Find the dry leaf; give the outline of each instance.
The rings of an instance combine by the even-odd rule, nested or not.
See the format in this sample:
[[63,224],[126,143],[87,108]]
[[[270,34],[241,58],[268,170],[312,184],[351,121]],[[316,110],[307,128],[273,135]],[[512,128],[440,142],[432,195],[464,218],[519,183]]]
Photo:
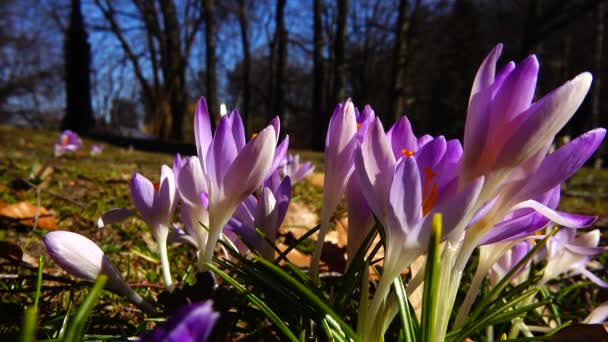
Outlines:
[[57,225],[55,217],[44,207],[39,207],[37,212],[35,205],[25,201],[5,206],[0,208],[0,216],[1,216],[28,226],[33,226],[35,221],[36,214],[38,214],[38,227],[47,230],[55,230]]
[[313,172],[312,174],[305,178],[306,182],[313,186],[319,187],[323,187],[324,183],[325,174],[321,172]]
[[18,262],[22,260],[23,252],[20,246],[14,243],[7,241],[0,241],[0,257],[14,262]]
[[603,325],[597,324],[573,324],[561,330],[549,339],[550,342],[584,341],[591,341],[604,342],[608,341],[608,333],[606,329]]
[[[287,255],[287,259],[296,266],[300,268],[308,268],[311,260],[311,256],[303,253],[294,248]],[[276,246],[281,252],[285,251],[288,247],[287,245],[281,243],[277,243]],[[284,264],[284,260],[280,263]]]

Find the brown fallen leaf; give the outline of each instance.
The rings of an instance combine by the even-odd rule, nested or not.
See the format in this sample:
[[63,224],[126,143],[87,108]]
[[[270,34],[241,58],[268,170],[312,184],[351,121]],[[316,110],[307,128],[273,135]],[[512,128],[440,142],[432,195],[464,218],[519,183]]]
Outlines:
[[[287,255],[287,259],[296,266],[300,268],[308,268],[310,264],[311,259],[311,255],[308,255],[301,252],[294,248]],[[281,243],[277,243],[276,246],[281,252],[285,251],[288,247],[287,245]],[[280,264],[284,264],[283,260]],[[278,256],[278,253],[275,255]]]
[[48,230],[55,230],[57,225],[56,219],[53,214],[43,207],[39,207],[37,212],[35,205],[25,201],[1,207],[0,210],[0,216],[20,223],[21,224],[33,227],[34,225],[36,213],[38,216],[37,227]]
[[20,246],[12,242],[6,241],[0,241],[0,258],[4,258],[13,262],[17,262],[21,261],[23,256],[23,252]]
[[597,324],[572,324],[558,332],[549,339],[549,342],[556,342],[579,341],[591,341],[604,342],[608,341],[608,333],[606,329],[603,325]]

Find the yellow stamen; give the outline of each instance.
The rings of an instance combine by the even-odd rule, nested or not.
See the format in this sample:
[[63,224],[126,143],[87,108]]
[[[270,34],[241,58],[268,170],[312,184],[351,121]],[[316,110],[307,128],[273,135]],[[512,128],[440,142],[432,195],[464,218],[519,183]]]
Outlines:
[[402,149],[401,152],[402,155],[406,157],[410,157],[414,155],[415,153],[414,151],[410,151],[405,149]]
[[254,133],[251,135],[251,139],[255,139],[257,137],[258,133]]

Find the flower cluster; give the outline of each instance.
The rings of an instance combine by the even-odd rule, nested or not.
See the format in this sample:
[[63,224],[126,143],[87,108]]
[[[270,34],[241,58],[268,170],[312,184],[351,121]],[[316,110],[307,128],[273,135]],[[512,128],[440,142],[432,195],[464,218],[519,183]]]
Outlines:
[[70,130],[66,130],[61,133],[56,142],[54,146],[54,153],[56,157],[69,153],[73,153],[82,147],[82,142],[80,138],[77,133]]
[[[376,222],[380,227],[384,249],[383,270],[373,296],[367,296],[367,285],[363,285],[358,315],[357,335],[364,341],[381,341],[399,308],[391,290],[402,271],[427,252],[437,213],[442,217],[441,256],[438,284],[443,300],[435,309],[437,316],[431,324],[435,340],[443,340],[465,268],[473,252],[479,248],[478,268],[455,322],[457,327],[464,323],[482,282],[488,276],[493,287],[528,254],[542,229],[556,224],[567,228],[548,238],[546,248],[540,255],[546,259],[544,275],[538,285],[567,272],[582,274],[601,286],[608,285],[585,268],[588,260],[605,249],[598,246],[598,230],[577,235],[577,229],[590,226],[596,218],[557,211],[561,183],[579,169],[598,147],[606,133],[602,128],[591,130],[550,154],[549,149],[556,135],[582,103],[591,83],[591,74],[584,73],[534,102],[539,64],[534,55],[517,64],[510,62],[497,72],[502,45],[498,45],[483,62],[477,73],[470,96],[463,143],[440,136],[416,135],[407,117],[403,117],[387,130],[369,105],[359,112],[350,100],[337,106],[330,120],[325,147],[325,178],[320,229],[309,271],[311,286],[319,285],[319,266],[325,237],[340,201],[345,197],[348,216],[347,262],[349,266]],[[200,99],[194,118],[197,156],[176,156],[172,167],[162,165],[159,183],[153,183],[136,172],[130,183],[132,200],[139,215],[150,228],[159,248],[165,284],[169,292],[174,289],[166,243],[174,241],[187,242],[197,250],[197,269],[204,272],[210,267],[219,238],[233,244],[243,255],[254,253],[270,261],[275,259],[275,243],[290,202],[292,185],[313,171],[312,163],[301,163],[298,155],[287,155],[289,136],[279,143],[279,121],[277,117],[247,141],[242,120],[237,110],[221,117],[213,134],[205,99]],[[91,281],[100,273],[109,275],[111,289],[130,298],[144,308],[149,306],[128,288],[117,271],[94,243],[74,233],[56,232],[47,235],[45,241],[52,258],[69,273]],[[208,303],[174,315],[166,327],[148,336],[183,336],[166,330],[187,329],[200,319],[204,323],[198,336],[204,341],[217,317]],[[100,226],[126,218],[135,213],[126,209],[113,209],[100,218]],[[179,210],[183,229],[172,223],[175,210]],[[516,272],[516,276],[527,278],[529,263]],[[420,274],[409,284],[408,293],[420,284]],[[77,264],[72,261],[77,258],[86,262]]]

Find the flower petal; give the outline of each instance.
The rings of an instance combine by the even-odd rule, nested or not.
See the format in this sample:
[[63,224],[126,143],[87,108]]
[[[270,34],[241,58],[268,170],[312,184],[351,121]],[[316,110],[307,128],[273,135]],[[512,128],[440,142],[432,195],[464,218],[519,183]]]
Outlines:
[[208,109],[205,98],[201,97],[198,102],[196,110],[194,116],[194,130],[198,156],[203,163],[206,159],[206,155],[212,140],[212,136],[210,120]]
[[506,143],[497,160],[497,167],[503,167],[510,168],[528,159],[544,147],[551,141],[579,107],[589,89],[592,79],[591,73],[583,73],[556,89],[532,105],[526,114],[527,118],[520,127]]

